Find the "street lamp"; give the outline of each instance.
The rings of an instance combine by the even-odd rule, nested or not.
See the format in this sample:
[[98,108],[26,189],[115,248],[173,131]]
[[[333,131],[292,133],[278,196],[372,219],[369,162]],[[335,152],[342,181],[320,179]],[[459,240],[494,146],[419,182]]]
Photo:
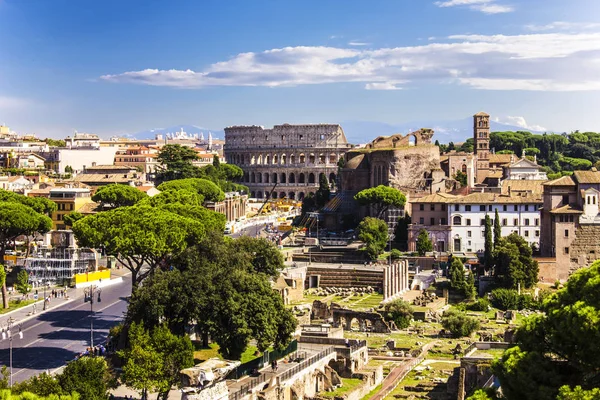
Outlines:
[[[6,329],[2,327],[1,334],[2,340],[9,339],[9,358],[10,380],[10,387],[12,387],[13,383],[12,353],[12,342],[13,338],[12,331],[14,320],[11,316],[7,321]],[[23,339],[23,334],[21,329],[21,325],[19,323],[18,330],[18,335],[19,339]]]
[[94,299],[94,295],[97,294],[97,302],[101,302],[101,290],[96,284],[84,289],[84,302],[90,302],[90,347],[92,350],[94,346],[93,335],[93,321],[94,313],[93,309]]

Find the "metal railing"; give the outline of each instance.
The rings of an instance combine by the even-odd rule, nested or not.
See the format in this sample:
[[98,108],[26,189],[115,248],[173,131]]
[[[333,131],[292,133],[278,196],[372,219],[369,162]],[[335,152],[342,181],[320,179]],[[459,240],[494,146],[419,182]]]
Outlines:
[[[333,353],[335,350],[333,346],[331,346],[317,354],[301,362],[292,368],[285,371],[281,374],[275,375],[282,381],[286,380],[313,364]],[[261,375],[251,380],[246,384],[242,385],[240,389],[229,395],[229,400],[239,400],[248,395],[256,386],[267,381],[267,374],[261,374]],[[292,356],[296,354],[299,356],[305,352],[296,352],[291,354]]]

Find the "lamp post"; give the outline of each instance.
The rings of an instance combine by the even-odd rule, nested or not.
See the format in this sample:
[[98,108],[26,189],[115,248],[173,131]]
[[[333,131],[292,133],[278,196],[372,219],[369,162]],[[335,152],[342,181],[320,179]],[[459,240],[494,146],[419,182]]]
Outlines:
[[[317,224],[317,234],[316,239],[317,237],[317,242],[318,244],[319,232],[319,213],[317,212],[312,212],[308,213],[309,217],[314,218],[316,218]],[[311,248],[309,248],[309,264],[311,264]],[[309,232],[310,234],[310,229]]]
[[[12,343],[13,337],[12,333],[13,329],[14,320],[11,316],[7,321],[7,325],[6,328],[2,328],[1,333],[2,340],[9,339],[9,359],[10,381],[10,387],[12,387],[13,383],[12,353]],[[21,340],[23,336],[21,329],[21,326],[19,323],[18,330],[18,336]]]
[[93,309],[94,301],[94,295],[98,294],[97,295],[97,302],[101,302],[101,290],[97,285],[92,285],[84,290],[84,302],[90,302],[90,347],[92,350],[94,346],[93,329],[93,323],[94,313]]

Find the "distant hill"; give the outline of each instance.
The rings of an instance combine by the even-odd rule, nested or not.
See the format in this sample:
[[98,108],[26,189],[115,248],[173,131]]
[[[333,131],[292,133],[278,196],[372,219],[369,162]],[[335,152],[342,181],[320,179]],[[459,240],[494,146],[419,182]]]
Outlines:
[[[458,142],[463,142],[467,139],[472,137],[473,133],[473,122],[472,118],[465,118],[467,119],[443,121],[419,121],[392,125],[384,123],[371,121],[348,121],[341,123],[343,129],[349,142],[356,144],[368,143],[379,136],[388,136],[397,133],[406,134],[417,130],[421,128],[432,128],[435,132],[433,141],[437,140],[441,143]],[[533,133],[544,133],[542,132],[527,130],[522,127],[499,123],[492,120],[491,125],[491,131],[529,131]]]
[[156,128],[138,132],[131,134],[121,135],[121,136],[130,138],[135,139],[154,139],[157,134],[162,134],[163,136],[169,133],[179,132],[182,128],[184,132],[191,136],[197,133],[199,137],[202,132],[206,140],[208,137],[208,133],[211,132],[214,139],[224,139],[224,130],[215,130],[197,126],[193,125],[176,125],[171,127],[163,128]]

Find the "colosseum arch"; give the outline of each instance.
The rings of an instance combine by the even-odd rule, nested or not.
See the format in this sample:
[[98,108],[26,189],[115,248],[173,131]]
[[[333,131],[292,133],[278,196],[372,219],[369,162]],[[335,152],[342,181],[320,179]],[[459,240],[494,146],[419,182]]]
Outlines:
[[280,198],[282,199],[286,197],[286,193],[284,192],[280,192],[279,194],[279,198]]
[[281,173],[280,176],[280,183],[284,183],[283,184],[287,183],[286,174],[287,173]]
[[304,153],[300,153],[299,158],[299,163],[301,164],[305,164],[306,162],[306,157]]
[[325,164],[326,160],[326,155],[324,153],[320,153],[319,156],[319,164]]
[[314,153],[310,153],[309,156],[309,164],[315,164],[316,160],[315,155]]
[[272,176],[272,183],[274,183],[274,184],[278,182],[278,177],[277,173],[273,173]]
[[305,174],[303,173],[301,173],[299,174],[298,183],[304,184],[306,183],[305,180]]
[[254,191],[252,191],[250,195],[251,198],[256,198],[256,192]]
[[310,184],[314,184],[315,182],[315,175],[314,173],[310,173],[308,177],[308,183]]
[[268,165],[269,165],[271,161],[271,159],[270,155],[266,155],[265,158],[265,163],[263,164]]
[[[256,179],[255,174],[253,171],[250,175],[250,183],[256,183]],[[252,197],[254,197],[253,195]]]
[[288,194],[288,198],[294,200],[295,200],[295,192],[289,192]]
[[303,192],[299,192],[298,197],[299,200],[303,200],[305,196],[305,193]]
[[253,165],[257,164],[256,163],[256,156],[254,155],[252,155],[250,160],[250,164]]
[[269,173],[264,173],[264,183],[269,183],[270,181],[270,180],[269,177],[270,179]]
[[334,153],[330,153],[329,158],[329,163],[334,164],[336,164],[338,160],[337,159],[337,155]]
[[285,165],[287,160],[287,155],[285,154],[281,154],[280,159],[280,163],[281,165]]
[[293,172],[289,174],[289,183],[292,184],[296,183],[295,180],[295,175]]
[[274,165],[278,164],[278,155],[276,154],[274,155],[273,156],[273,163]]
[[294,164],[296,163],[296,159],[295,154],[291,154],[290,157],[290,164]]
[[263,198],[263,192],[261,191],[257,191],[256,194],[256,198],[261,199]]

